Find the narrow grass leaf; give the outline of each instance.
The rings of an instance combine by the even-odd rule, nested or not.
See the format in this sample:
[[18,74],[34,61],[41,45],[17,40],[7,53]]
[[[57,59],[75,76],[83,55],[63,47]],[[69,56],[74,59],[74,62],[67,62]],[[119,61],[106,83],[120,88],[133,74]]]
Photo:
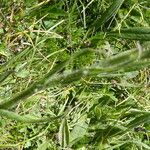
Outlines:
[[123,134],[125,132],[126,128],[124,126],[120,126],[117,125],[113,126],[109,126],[103,131],[103,135],[106,137],[113,137],[119,134]]
[[[132,63],[127,65],[123,67],[122,68],[122,72],[129,72],[139,70],[150,66],[150,60],[146,61],[140,60],[142,61],[138,61],[132,62]],[[119,68],[118,67],[118,69],[119,69]],[[121,68],[120,67],[120,69],[121,69]]]
[[134,28],[122,29],[118,31],[109,32],[107,35],[109,37],[119,38],[128,39],[135,40],[146,41],[150,41],[150,28],[148,27],[132,27]]
[[133,128],[145,123],[149,123],[150,121],[150,114],[145,114],[143,115],[142,115],[138,117],[137,117],[128,124],[127,127],[128,128],[132,129]]
[[93,52],[91,49],[85,49],[73,55],[70,59],[65,61],[58,65],[57,65],[45,75],[38,81],[29,86],[28,88],[21,92],[16,95],[10,99],[6,101],[2,101],[0,104],[0,108],[5,109],[6,109],[18,103],[19,101],[27,99],[29,97],[35,93],[46,88],[51,86],[55,86],[59,83],[61,83],[65,84],[66,81],[67,83],[67,79],[69,83],[73,81],[79,80],[83,75],[82,76],[83,72],[81,71],[76,72],[73,74],[69,74],[67,77],[66,75],[59,78],[53,81],[51,80],[49,81],[53,75],[57,73],[61,70],[71,61],[79,56],[81,56],[85,54]]
[[0,149],[4,150],[9,149],[18,149],[19,145],[18,147],[18,144],[0,144]]
[[9,75],[13,73],[13,70],[9,70],[7,71],[3,72],[5,73],[0,74],[0,83],[4,81]]
[[0,72],[4,72],[2,71],[15,67],[16,63],[17,62],[23,57],[27,55],[28,54],[30,54],[28,53],[32,50],[28,48],[20,52],[16,55],[12,57],[9,61],[2,65],[1,64],[0,71]]
[[123,142],[120,143],[118,141],[119,144],[114,145],[116,146],[107,147],[107,150],[109,150],[120,149],[118,148],[122,146],[127,143],[129,142],[127,141]]
[[133,61],[137,59],[138,51],[134,49],[135,50],[129,50],[118,54],[114,56],[112,56],[109,58],[103,60],[99,62],[99,65],[105,67],[111,67],[115,65],[118,66],[121,64],[125,64],[129,62]]
[[136,109],[130,109],[128,113],[127,111],[127,114],[132,114],[136,115],[143,114],[150,114],[150,111],[143,111]]
[[[137,57],[138,55],[138,51],[134,50],[129,51],[123,52],[122,53],[115,56],[110,57],[112,58],[102,60],[99,67],[87,68],[71,72],[72,73],[66,73],[59,75],[52,76],[66,66],[69,62],[70,61],[65,61],[65,62],[55,67],[40,80],[34,83],[28,88],[7,101],[4,101],[0,103],[0,108],[5,109],[10,107],[14,105],[20,101],[26,99],[30,96],[37,92],[46,88],[58,85],[64,85],[72,83],[72,82],[80,80],[83,77],[90,77],[101,74],[105,73],[107,74],[110,72],[115,72],[113,73],[120,71],[125,72],[129,72],[141,69],[150,65],[150,61],[146,60],[142,60],[138,61]],[[71,59],[83,55],[89,51],[91,50],[85,50],[85,51],[75,54],[74,57],[71,57]],[[147,60],[149,58],[148,56]]]
[[149,146],[145,143],[144,143],[139,140],[135,140],[130,142],[136,144],[139,148],[140,150],[141,148],[142,147],[146,150],[150,150],[150,146]]
[[63,118],[63,115],[54,117],[39,118],[31,116],[32,115],[28,116],[30,115],[26,116],[21,116],[16,113],[14,113],[14,112],[2,109],[0,109],[0,116],[5,117],[9,119],[15,120],[19,122],[28,123],[37,123],[50,122],[55,121],[55,120]]
[[[150,50],[143,51],[142,54],[139,55],[139,52],[136,50],[128,50],[130,51],[126,51],[116,55],[117,56],[113,56],[107,59],[105,59],[99,62],[99,66],[101,67],[105,67],[105,71],[108,72],[120,71],[126,73],[124,72],[129,72],[139,70],[144,68],[150,66],[150,55],[149,57]],[[102,68],[101,70],[103,70]],[[93,70],[94,72],[94,69]]]
[[105,14],[102,14],[101,18],[97,20],[96,21],[94,24],[96,30],[97,30],[104,24],[112,17],[116,15],[118,11],[122,4],[123,4],[124,0],[114,0],[112,4],[104,13]]
[[58,135],[59,139],[59,142],[62,147],[63,148],[67,147],[69,144],[69,139],[70,135],[69,128],[66,118],[65,117],[62,121],[62,123],[61,123]]

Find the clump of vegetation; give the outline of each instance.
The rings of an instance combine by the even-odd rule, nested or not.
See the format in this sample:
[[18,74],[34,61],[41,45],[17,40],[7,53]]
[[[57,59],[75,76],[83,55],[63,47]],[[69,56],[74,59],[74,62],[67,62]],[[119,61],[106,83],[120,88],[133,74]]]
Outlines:
[[74,0],[70,1],[66,0],[40,0],[10,1],[2,0],[0,8],[0,94],[0,149],[21,149],[30,150],[35,149],[40,150],[55,149],[79,149],[114,150],[131,149],[135,150],[140,149],[150,149],[149,135],[150,127],[149,123],[150,121],[150,91],[149,87],[150,81],[149,75],[150,57],[150,15],[149,2],[144,0],[140,1],[134,0],[125,2],[124,0],[116,0],[111,2],[106,0]]

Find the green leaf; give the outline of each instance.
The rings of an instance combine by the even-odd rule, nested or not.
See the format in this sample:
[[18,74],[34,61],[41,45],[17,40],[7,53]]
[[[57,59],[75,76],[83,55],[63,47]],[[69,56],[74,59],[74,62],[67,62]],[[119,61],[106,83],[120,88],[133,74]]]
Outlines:
[[120,147],[125,144],[129,142],[127,141],[123,142],[119,142],[121,143],[117,142],[120,143],[113,146],[107,147],[107,150],[113,150],[118,148],[119,150],[119,146]]
[[97,30],[112,17],[116,15],[118,11],[122,4],[123,4],[124,0],[114,0],[114,1],[110,7],[103,13],[105,14],[102,14],[101,18],[97,20],[96,21],[94,24],[96,30]]
[[69,62],[69,61],[87,53],[92,51],[88,49],[79,52],[74,55],[69,60],[65,61],[59,65],[54,67],[54,68],[38,81],[34,83],[29,87],[12,98],[6,101],[2,101],[0,104],[0,108],[7,108],[12,106],[19,102],[19,101],[27,99],[28,97],[41,90],[43,90],[49,87],[55,87],[53,86],[63,85],[63,86],[73,83],[71,82],[79,81],[81,78],[86,77],[90,77],[94,76],[99,75],[102,77],[109,75],[110,72],[113,73],[120,71],[121,72],[129,72],[139,70],[150,65],[150,61],[148,56],[146,58],[145,54],[147,53],[147,51],[143,51],[141,57],[142,55],[141,59],[139,58],[138,57],[138,53],[139,54],[137,50],[132,50],[124,52],[121,53],[117,55],[101,61],[98,67],[91,67],[73,71],[70,73],[65,73],[58,75],[56,75],[56,73],[65,67]]
[[113,137],[119,134],[123,134],[125,132],[126,128],[123,126],[117,125],[113,125],[115,126],[108,126],[104,131],[103,129],[102,133],[104,137],[109,137],[107,138],[112,137]]
[[72,145],[81,140],[81,138],[82,138],[86,135],[87,131],[88,125],[86,122],[86,117],[88,116],[85,115],[83,116],[79,119],[77,124],[75,125],[70,134],[70,145]]
[[14,56],[8,61],[3,65],[1,65],[0,72],[2,72],[7,69],[9,69],[15,67],[16,67],[16,63],[22,58],[20,57],[23,57],[28,54],[30,54],[28,53],[32,50],[28,48],[20,52],[16,55]]
[[[59,84],[60,83],[65,84],[69,82],[69,83],[73,81],[79,80],[83,75],[83,72],[81,71],[75,72],[71,74],[68,74],[68,76],[60,76],[60,78],[56,79],[56,77],[52,80],[50,79],[54,76],[53,75],[57,73],[61,70],[71,61],[79,56],[83,55],[87,53],[94,52],[90,49],[85,49],[75,54],[67,60],[58,65],[55,66],[46,74],[38,81],[29,86],[28,88],[21,92],[16,95],[10,99],[6,101],[1,102],[0,104],[0,108],[4,109],[12,106],[19,102],[19,101],[27,99],[30,96],[34,94],[34,93],[44,89],[51,86],[55,86]],[[19,59],[22,55],[18,55]],[[20,67],[19,68],[20,70]]]
[[119,66],[123,64],[126,64],[131,62],[137,59],[138,53],[138,51],[136,50],[127,50],[129,51],[122,52],[114,56],[112,56],[109,58],[105,59],[101,61],[100,62],[100,66],[106,67]]
[[[123,126],[112,124],[114,125],[110,125],[108,126],[103,129],[104,128],[99,129],[95,129],[94,141],[103,142],[107,142],[108,139],[119,135],[123,135],[126,131],[128,129]],[[94,131],[92,128],[92,133]]]
[[45,142],[44,142],[40,145],[39,146],[37,149],[38,150],[47,150],[47,149],[49,146],[49,142],[47,141]]
[[25,69],[21,70],[21,71],[16,73],[16,76],[20,78],[25,78],[29,76],[30,74],[30,72],[28,70]]
[[131,144],[133,142],[135,144],[141,149],[141,147],[145,148],[145,150],[150,150],[150,146],[148,146],[148,145],[144,143],[139,140],[135,139],[137,140],[131,141]]
[[99,67],[104,67],[106,68],[101,68],[101,70],[105,70],[107,72],[112,71],[110,72],[117,71],[121,70],[123,72],[127,72],[136,71],[141,69],[145,67],[148,67],[150,64],[150,60],[149,62],[150,56],[149,57],[150,50],[148,50],[142,51],[141,55],[138,50],[129,50],[124,52],[123,52],[111,57],[103,60],[99,62]]
[[0,83],[4,81],[9,75],[13,73],[13,70],[10,70],[5,72],[1,74],[0,75]]
[[133,120],[127,125],[127,128],[131,128],[130,129],[138,126],[142,124],[149,123],[150,121],[150,114],[144,114],[142,115],[137,117]]
[[113,31],[108,33],[107,35],[108,37],[121,38],[126,39],[137,40],[146,41],[150,41],[150,28],[148,27],[134,27],[132,28],[128,28],[127,30],[127,28],[119,30],[120,31]]
[[54,120],[62,118],[62,114],[61,116],[51,117],[46,117],[40,118],[34,117],[30,115],[26,115],[22,116],[17,114],[17,113],[10,111],[2,109],[0,109],[0,116],[5,117],[9,119],[12,119],[20,122],[29,123],[38,123],[49,122],[56,121]]
[[62,147],[63,148],[67,147],[69,144],[70,135],[69,128],[66,118],[64,118],[61,123],[59,130],[58,136],[59,138],[59,142]]

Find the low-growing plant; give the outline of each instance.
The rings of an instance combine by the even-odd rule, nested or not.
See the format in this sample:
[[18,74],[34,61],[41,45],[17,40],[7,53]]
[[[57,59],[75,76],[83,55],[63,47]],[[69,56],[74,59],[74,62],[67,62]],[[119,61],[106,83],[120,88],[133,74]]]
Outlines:
[[[150,149],[149,138],[149,124],[150,120],[149,105],[149,80],[150,52],[149,45],[150,37],[149,18],[143,19],[144,26],[132,26],[139,24],[131,23],[131,14],[138,8],[142,17],[147,17],[147,12],[149,15],[148,3],[144,1],[140,2],[133,1],[129,13],[125,16],[121,15],[126,12],[126,5],[124,0],[116,0],[112,2],[98,0],[84,1],[79,0],[67,1],[45,0],[47,1],[17,1],[7,2],[3,1],[0,9],[2,29],[0,31],[1,35],[0,48],[0,59],[2,59],[0,70],[0,114],[1,120],[0,124],[1,130],[0,148],[4,149],[8,148],[13,149],[37,149],[41,150],[52,149],[106,149],[110,150],[125,149]],[[92,19],[95,14],[99,16],[93,21]],[[139,14],[135,13],[134,17],[139,19]]]

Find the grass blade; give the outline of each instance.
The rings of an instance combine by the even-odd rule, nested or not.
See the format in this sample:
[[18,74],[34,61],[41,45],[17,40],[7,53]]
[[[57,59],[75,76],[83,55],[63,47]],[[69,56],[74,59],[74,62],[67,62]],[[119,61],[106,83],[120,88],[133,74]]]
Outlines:
[[60,144],[64,149],[68,144],[69,146],[69,135],[70,137],[69,127],[66,119],[64,118],[62,121],[61,126],[60,124],[59,135],[59,140]]
[[149,123],[150,121],[150,114],[143,114],[145,115],[140,115],[142,116],[137,117],[133,120],[127,125],[127,128],[131,129],[145,123]]
[[123,4],[124,0],[115,0],[112,4],[104,13],[100,19],[96,20],[95,24],[94,22],[95,30],[97,30],[103,25],[112,17],[116,15],[118,11],[122,4]]
[[7,62],[5,64],[1,65],[0,70],[0,72],[4,72],[2,71],[15,67],[17,61],[19,60],[26,55],[30,53],[31,49],[28,49],[28,48],[20,52],[16,55],[11,58],[13,59],[11,59]]
[[[58,65],[57,65],[42,78],[38,81],[34,83],[26,89],[18,94],[16,95],[12,98],[6,101],[1,102],[0,104],[0,108],[5,109],[6,109],[18,103],[19,101],[27,99],[29,97],[35,93],[41,90],[43,90],[48,87],[52,86],[56,86],[55,85],[60,83],[61,81],[63,84],[63,78],[62,80],[63,75],[62,77],[55,80],[55,77],[53,82],[53,80],[51,80],[51,78],[52,76],[57,73],[61,70],[71,61],[79,56],[83,55],[87,53],[92,52],[92,53],[94,52],[89,49],[84,49],[86,50],[83,50],[77,53],[70,58],[70,59],[65,61]],[[75,75],[72,81],[79,80],[82,76],[82,71],[80,71],[73,74],[74,76]],[[69,79],[64,78],[64,81],[66,81]],[[71,78],[72,75],[71,75],[66,77]],[[69,80],[69,84],[71,81],[72,80]],[[78,75],[80,76],[77,76]]]
[[[57,66],[56,66],[40,80],[34,83],[27,89],[18,94],[10,100],[1,102],[0,104],[0,108],[5,109],[6,109],[14,105],[20,101],[23,100],[27,99],[28,97],[41,90],[44,90],[45,88],[54,86],[59,85],[64,85],[72,83],[72,82],[80,80],[83,77],[89,77],[105,73],[107,74],[110,72],[115,72],[113,73],[120,71],[124,72],[128,72],[137,70],[141,69],[150,65],[150,61],[142,61],[144,60],[137,61],[138,51],[134,50],[124,52],[115,56],[112,56],[111,58],[103,60],[100,65],[101,66],[96,67],[83,69],[71,72],[72,73],[66,73],[56,76],[57,75],[53,76],[53,75],[65,67],[68,62],[73,58],[77,58],[79,56],[83,55],[88,52],[92,52],[89,50],[84,50],[86,51],[82,51],[76,54],[67,61],[63,61],[65,62],[61,64]],[[147,51],[142,52],[147,54]],[[145,58],[145,56],[143,53],[143,58]]]
[[12,72],[13,74],[13,70],[9,70],[1,74],[0,75],[0,83],[4,81]]
[[0,104],[0,108],[5,109],[6,109],[16,104],[20,101],[26,99],[35,93],[43,89],[44,89],[44,83],[47,78],[52,76],[54,74],[61,70],[66,65],[66,61],[61,64],[57,66],[56,66],[48,73],[40,80],[34,83],[26,89],[23,91],[19,93],[12,98],[6,101],[1,102]]
[[5,116],[6,118],[15,120],[20,122],[27,123],[36,123],[51,122],[57,120],[55,119],[59,119],[63,118],[63,115],[58,116],[54,117],[39,118],[26,116],[21,116],[11,111],[6,110],[2,109],[0,109],[0,116],[4,116],[3,117]]
[[103,61],[100,61],[99,65],[105,67],[119,66],[120,64],[124,64],[129,62],[134,61],[136,60],[138,55],[138,51],[136,50],[128,50],[130,51],[126,51],[118,54],[114,56],[111,56],[110,58],[102,60]]
[[108,33],[107,37],[108,35],[108,37],[111,36],[109,37],[119,38],[128,39],[135,40],[146,41],[150,41],[150,28],[148,27],[132,27],[134,28],[122,29],[119,31],[115,31]]

